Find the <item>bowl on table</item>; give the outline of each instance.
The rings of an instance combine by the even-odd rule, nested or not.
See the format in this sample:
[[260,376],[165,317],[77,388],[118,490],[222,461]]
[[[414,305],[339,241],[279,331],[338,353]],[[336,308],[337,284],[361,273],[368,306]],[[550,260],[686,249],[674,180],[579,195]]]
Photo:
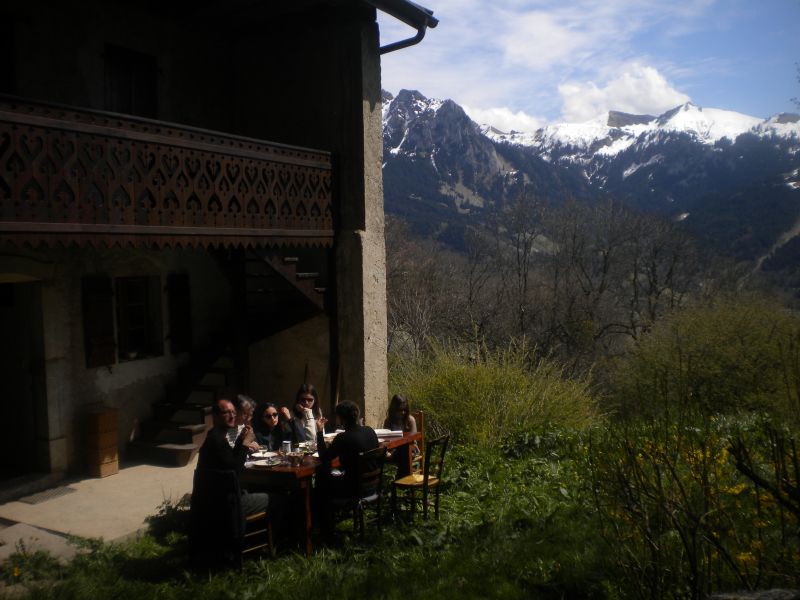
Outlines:
[[305,454],[302,452],[291,452],[286,455],[289,461],[289,464],[294,467],[298,467],[302,464]]

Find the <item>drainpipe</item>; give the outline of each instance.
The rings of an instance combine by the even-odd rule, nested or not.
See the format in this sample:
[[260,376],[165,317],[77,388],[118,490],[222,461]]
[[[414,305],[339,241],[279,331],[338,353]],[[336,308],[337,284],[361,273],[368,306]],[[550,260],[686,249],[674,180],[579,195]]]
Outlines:
[[414,45],[422,41],[428,27],[435,28],[438,24],[438,20],[432,16],[432,11],[408,0],[366,0],[368,4],[392,16],[417,30],[416,35],[410,38],[391,43],[381,47],[378,51],[381,55]]

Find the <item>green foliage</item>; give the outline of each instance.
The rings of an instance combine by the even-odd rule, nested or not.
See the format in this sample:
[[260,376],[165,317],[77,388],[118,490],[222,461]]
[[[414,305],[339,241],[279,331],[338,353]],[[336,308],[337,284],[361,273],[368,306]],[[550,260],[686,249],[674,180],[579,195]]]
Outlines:
[[591,478],[597,511],[602,523],[603,538],[614,551],[616,579],[630,595],[642,598],[704,597],[710,593],[735,589],[800,585],[800,541],[797,516],[783,509],[770,494],[755,485],[739,471],[729,453],[732,438],[744,436],[753,443],[757,463],[770,462],[758,419],[742,420],[721,417],[697,418],[679,424],[663,416],[656,421],[614,426],[596,433],[591,448]]
[[189,526],[189,511],[191,498],[191,494],[187,494],[176,502],[167,499],[159,506],[158,511],[155,515],[148,516],[145,520],[148,526],[148,533],[161,542],[172,536],[179,536],[184,535],[188,532]]
[[0,579],[7,584],[27,584],[57,578],[61,575],[63,568],[59,561],[46,552],[41,550],[30,551],[21,539],[17,544],[14,553],[6,560],[0,564]]
[[[185,599],[278,597],[288,600],[315,597],[404,599],[409,597],[522,599],[526,598],[601,597],[607,584],[602,579],[605,558],[590,541],[597,536],[587,496],[580,491],[580,476],[572,450],[578,446],[570,442],[560,449],[558,461],[535,450],[521,450],[513,461],[498,448],[455,447],[447,458],[441,520],[385,526],[381,539],[369,535],[365,544],[348,541],[341,549],[319,549],[311,559],[282,549],[277,559],[248,559],[242,571],[210,573],[187,571],[185,548],[173,540],[160,543],[149,535],[121,544],[86,543],[85,552],[72,561],[64,577],[48,586],[30,587],[30,597],[65,600],[92,597]],[[553,430],[548,434],[552,448],[558,448],[561,436]]]
[[517,431],[549,424],[574,427],[586,425],[596,419],[597,413],[587,380],[581,379],[564,379],[562,367],[548,358],[538,357],[523,344],[511,344],[507,349],[491,350],[481,346],[462,346],[433,344],[430,353],[408,359],[392,357],[391,384],[393,391],[405,394],[414,408],[426,411],[426,420],[436,423],[450,431],[455,439],[479,445],[495,445],[503,438]]
[[627,415],[647,414],[697,408],[706,414],[735,412],[745,410],[767,410],[797,421],[800,410],[798,395],[800,386],[800,319],[774,304],[758,298],[721,299],[711,304],[686,309],[659,321],[615,371],[612,380],[613,395]]

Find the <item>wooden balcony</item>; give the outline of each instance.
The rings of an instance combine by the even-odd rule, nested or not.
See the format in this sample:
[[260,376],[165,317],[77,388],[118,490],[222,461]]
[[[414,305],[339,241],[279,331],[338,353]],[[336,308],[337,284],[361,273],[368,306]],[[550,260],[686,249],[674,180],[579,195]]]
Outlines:
[[0,234],[3,240],[30,244],[127,245],[152,247],[265,246],[331,246],[333,241],[330,155],[325,152],[293,147],[145,119],[82,109],[55,106],[11,98],[0,98]]

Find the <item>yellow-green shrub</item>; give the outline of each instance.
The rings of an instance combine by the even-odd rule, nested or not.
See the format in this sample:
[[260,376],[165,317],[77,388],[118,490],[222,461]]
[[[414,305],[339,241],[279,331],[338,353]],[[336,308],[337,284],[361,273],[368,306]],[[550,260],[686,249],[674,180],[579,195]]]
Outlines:
[[518,430],[551,424],[559,426],[580,427],[596,419],[597,411],[586,379],[564,379],[561,367],[551,359],[537,356],[521,344],[512,344],[508,348],[492,351],[483,347],[434,344],[428,353],[410,359],[393,356],[390,362],[391,385],[393,392],[405,394],[414,410],[419,409],[426,411],[426,419],[451,432],[456,440],[485,445]]
[[648,414],[665,411],[699,410],[707,414],[758,409],[796,418],[800,408],[798,393],[800,389],[800,319],[777,304],[756,297],[723,299],[707,305],[688,308],[659,321],[626,358],[620,361],[612,377],[613,394],[626,414]]

